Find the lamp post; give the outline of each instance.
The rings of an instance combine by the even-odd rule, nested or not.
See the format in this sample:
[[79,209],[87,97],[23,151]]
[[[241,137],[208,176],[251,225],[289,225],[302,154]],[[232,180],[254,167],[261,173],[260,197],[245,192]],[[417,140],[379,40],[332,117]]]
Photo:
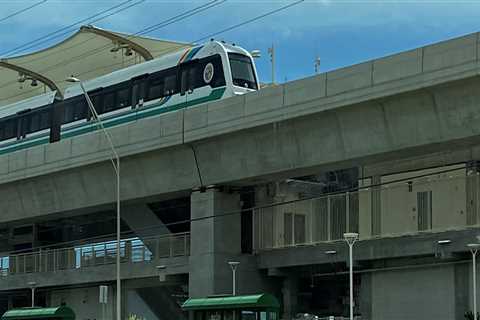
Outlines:
[[236,270],[240,262],[234,261],[229,261],[228,263],[230,266],[232,270],[232,295],[235,296],[236,294]]
[[472,244],[467,244],[467,247],[470,251],[472,255],[472,275],[473,279],[472,283],[473,293],[473,306],[474,320],[477,320],[477,305],[476,278],[476,257],[477,253],[480,248],[480,243],[470,243]]
[[115,148],[109,133],[105,128],[102,121],[101,121],[95,108],[81,80],[72,76],[66,79],[67,82],[78,83],[86,99],[88,107],[99,127],[105,135],[110,147],[114,158],[111,159],[112,165],[116,174],[116,205],[117,209],[116,222],[116,231],[117,235],[116,244],[117,249],[116,260],[116,282],[117,292],[116,296],[117,316],[117,320],[121,320],[121,290],[120,267],[120,248],[121,232],[120,209],[120,158]]
[[347,243],[349,247],[349,278],[350,308],[350,320],[353,320],[353,247],[354,243],[358,240],[358,233],[344,233],[344,239]]
[[268,48],[268,52],[270,55],[271,65],[271,69],[272,85],[275,85],[275,65],[276,61],[275,48],[273,43],[272,46]]
[[31,290],[31,307],[34,308],[35,306],[35,294],[36,282],[35,282],[31,281],[33,282],[28,282],[28,284]]

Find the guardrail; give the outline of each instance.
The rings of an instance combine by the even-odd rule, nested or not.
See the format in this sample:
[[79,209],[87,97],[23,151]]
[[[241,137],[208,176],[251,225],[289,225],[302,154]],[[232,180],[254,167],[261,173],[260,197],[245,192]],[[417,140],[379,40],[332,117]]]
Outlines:
[[[117,250],[116,241],[103,242],[66,248],[48,249],[44,249],[34,252],[10,255],[5,257],[0,257],[0,275],[5,276],[20,274],[43,272],[54,272],[64,270],[81,269],[96,266],[111,264],[116,263]],[[158,259],[190,255],[190,233],[175,234],[141,239],[137,238],[127,239],[121,240],[120,251],[121,263],[134,263],[149,262]]]

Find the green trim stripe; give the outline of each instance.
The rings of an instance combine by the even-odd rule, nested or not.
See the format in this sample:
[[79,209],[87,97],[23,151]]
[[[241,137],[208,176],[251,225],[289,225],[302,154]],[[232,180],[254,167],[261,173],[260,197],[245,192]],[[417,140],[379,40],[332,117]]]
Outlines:
[[[103,119],[104,126],[107,128],[116,126],[142,119],[151,117],[165,113],[175,111],[192,106],[216,100],[222,98],[226,88],[219,88],[214,90],[207,96],[166,107],[161,107],[169,100],[164,100],[157,104],[149,107],[143,110],[134,110],[114,116]],[[0,148],[0,155],[9,153],[25,149],[32,147],[49,143],[49,134],[41,134],[43,135],[28,139],[28,138],[2,148]],[[65,139],[84,134],[98,130],[96,123],[87,123],[67,129],[61,133],[61,139]]]

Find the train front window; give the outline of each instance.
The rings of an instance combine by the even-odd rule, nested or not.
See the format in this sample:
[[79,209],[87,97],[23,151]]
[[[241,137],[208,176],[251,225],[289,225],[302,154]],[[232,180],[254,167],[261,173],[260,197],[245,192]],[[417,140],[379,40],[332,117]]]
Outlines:
[[235,85],[241,87],[257,90],[258,88],[251,59],[247,56],[235,53],[229,53],[229,59],[231,67],[233,83]]

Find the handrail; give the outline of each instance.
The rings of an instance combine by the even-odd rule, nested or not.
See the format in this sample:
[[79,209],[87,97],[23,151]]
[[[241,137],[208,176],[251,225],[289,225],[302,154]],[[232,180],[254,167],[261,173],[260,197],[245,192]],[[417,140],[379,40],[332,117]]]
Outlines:
[[[72,247],[63,248],[47,249],[29,253],[23,253],[0,257],[0,275],[5,276],[30,273],[43,272],[54,272],[62,270],[82,269],[87,267],[114,264],[117,253],[115,241],[107,241],[105,242],[88,244]],[[181,256],[188,256],[190,253],[190,232],[181,233],[149,237],[141,238],[132,238],[121,240],[120,253],[121,259],[121,263],[146,263],[163,258],[167,258]]]

